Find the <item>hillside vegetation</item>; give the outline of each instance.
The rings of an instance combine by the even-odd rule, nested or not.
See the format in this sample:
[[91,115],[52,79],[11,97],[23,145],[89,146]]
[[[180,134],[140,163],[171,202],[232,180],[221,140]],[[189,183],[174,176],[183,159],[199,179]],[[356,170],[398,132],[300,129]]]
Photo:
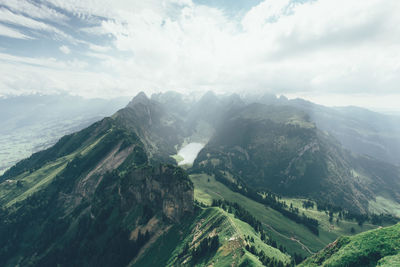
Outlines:
[[337,214],[331,222],[329,214],[324,211],[319,211],[315,208],[304,208],[303,205],[304,200],[298,199],[283,199],[290,205],[291,203],[294,208],[298,208],[300,214],[304,213],[306,216],[317,219],[319,223],[319,235],[312,234],[308,228],[301,224],[299,224],[270,207],[266,206],[238,193],[233,191],[223,184],[215,180],[215,177],[204,174],[192,174],[190,177],[194,184],[194,199],[207,205],[211,205],[214,198],[238,203],[248,211],[263,224],[264,229],[272,239],[276,241],[278,246],[280,245],[284,247],[293,255],[296,253],[304,256],[309,256],[325,247],[328,243],[332,242],[341,235],[347,235],[361,232],[373,229],[378,227],[378,225],[373,225],[369,223],[359,224],[354,220],[347,220],[343,218],[337,223]]
[[[291,257],[270,246],[260,239],[260,235],[248,224],[236,218],[231,214],[219,208],[214,207],[212,208],[202,208],[198,211],[198,215],[191,218],[187,218],[181,225],[176,225],[172,229],[153,244],[132,266],[210,266],[208,265],[217,266],[261,266],[263,265],[257,256],[263,254],[264,258],[268,258],[271,265],[266,266],[278,266],[279,262],[284,266],[290,266]],[[218,245],[213,246],[210,240],[217,239]],[[245,246],[252,246],[255,250],[251,252]]]
[[[353,154],[342,147],[336,139],[320,130],[305,111],[293,106],[247,103],[237,95],[218,97],[210,91],[199,100],[188,100],[178,93],[158,94],[149,99],[143,92],[136,96],[126,107],[80,131],[63,137],[53,146],[17,163],[0,177],[0,266],[258,266],[289,267],[309,256],[304,264],[341,264],[345,258],[352,264],[360,263],[387,265],[397,261],[398,240],[391,228],[377,229],[388,231],[374,236],[366,231],[364,240],[358,233],[399,222],[395,216],[399,201],[399,170],[396,166],[367,157]],[[178,166],[177,153],[185,144],[200,142],[206,144],[192,164]],[[376,250],[351,245],[369,242]]]
[[[319,130],[312,122],[307,114],[296,108],[289,106],[268,106],[260,104],[252,104],[229,111],[226,115],[226,120],[216,128],[216,132],[198,156],[193,164],[192,173],[212,173],[218,176],[224,176],[228,180],[238,185],[242,184],[258,192],[271,192],[290,197],[302,198],[306,197],[314,200],[321,204],[325,203],[332,206],[337,206],[356,213],[369,213],[369,205],[376,197],[383,196],[398,203],[400,199],[397,193],[400,189],[400,172],[397,167],[369,158],[353,154],[343,148],[340,143],[329,135]],[[375,212],[380,210],[376,207]]]
[[400,243],[400,224],[398,224],[393,226],[369,231],[350,237],[345,236],[338,239],[334,242],[330,244],[320,252],[303,262],[300,266],[328,266],[332,267],[339,266],[377,266],[395,266],[399,259]]

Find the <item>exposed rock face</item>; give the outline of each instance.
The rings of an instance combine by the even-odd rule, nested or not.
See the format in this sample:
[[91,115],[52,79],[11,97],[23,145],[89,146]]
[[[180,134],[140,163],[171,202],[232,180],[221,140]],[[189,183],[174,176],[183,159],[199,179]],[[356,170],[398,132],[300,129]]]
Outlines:
[[79,182],[76,188],[76,193],[83,197],[91,197],[94,193],[97,187],[101,181],[104,175],[107,171],[111,171],[119,167],[132,152],[134,148],[133,145],[120,151],[121,141],[115,148],[111,150],[111,152],[106,155],[105,158],[100,161],[93,170],[92,170],[83,178]]
[[120,188],[123,200],[123,208],[128,209],[133,205],[141,204],[150,206],[160,210],[162,210],[164,216],[173,221],[179,222],[185,213],[193,213],[193,186],[187,175],[183,170],[173,166],[167,165],[161,165],[158,167],[149,167],[133,170],[122,183]]
[[167,197],[163,201],[163,212],[166,217],[175,221],[179,221],[186,213],[193,213],[193,189],[187,189],[187,185],[180,183],[176,187],[168,188],[169,192],[167,192]]

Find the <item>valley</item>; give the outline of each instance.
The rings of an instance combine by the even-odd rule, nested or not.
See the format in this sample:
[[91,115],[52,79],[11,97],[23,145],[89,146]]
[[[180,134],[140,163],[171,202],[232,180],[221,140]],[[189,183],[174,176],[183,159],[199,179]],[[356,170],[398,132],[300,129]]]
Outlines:
[[0,267],[400,267],[400,0],[153,0],[149,1],[133,0],[0,0]]
[[[52,146],[20,161],[0,176],[0,214],[4,220],[0,222],[0,235],[7,237],[0,241],[0,266],[26,265],[31,266],[77,265],[92,266],[103,264],[110,266],[295,266],[304,260],[318,266],[326,257],[326,248],[343,240],[358,240],[371,231],[386,229],[396,233],[399,207],[400,171],[396,165],[351,151],[326,131],[321,131],[308,113],[291,103],[273,105],[250,103],[236,95],[218,96],[210,91],[197,100],[187,100],[181,94],[171,92],[148,97],[143,93],[138,94],[126,107],[80,131],[64,136]],[[396,261],[395,252],[391,251],[373,259],[385,262]]]
[[[203,174],[197,175],[189,175],[194,184],[194,196],[196,200],[207,205],[211,205],[213,199],[222,199],[238,203],[244,207],[254,216],[263,223],[265,229],[277,242],[285,247],[290,251],[295,252],[304,256],[309,256],[321,249],[341,235],[348,235],[361,232],[372,229],[378,228],[378,225],[372,225],[367,223],[360,226],[356,221],[342,220],[338,223],[329,223],[329,216],[324,212],[315,210],[317,208],[307,209],[301,207],[302,200],[296,199],[284,199],[288,204],[293,203],[295,207],[299,208],[300,213],[304,213],[308,216],[319,220],[319,236],[313,235],[306,227],[291,220],[271,208],[232,191],[220,182],[216,181],[214,177]],[[354,228],[354,233],[351,232],[351,228]]]

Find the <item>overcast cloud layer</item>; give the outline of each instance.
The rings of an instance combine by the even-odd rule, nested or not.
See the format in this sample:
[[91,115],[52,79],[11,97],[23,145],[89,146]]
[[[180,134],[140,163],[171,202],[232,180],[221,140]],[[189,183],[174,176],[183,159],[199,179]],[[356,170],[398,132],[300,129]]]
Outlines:
[[0,0],[0,95],[19,94],[37,92],[46,94],[63,91],[88,97],[132,96],[142,90],[148,93],[171,90],[184,92],[213,90],[219,92],[266,92],[304,97],[325,104],[396,108],[400,102],[400,0],[315,0],[311,1],[277,0],[238,0],[234,6],[227,5],[228,1],[182,0],[148,0],[144,1],[120,0],[41,0],[36,1]]

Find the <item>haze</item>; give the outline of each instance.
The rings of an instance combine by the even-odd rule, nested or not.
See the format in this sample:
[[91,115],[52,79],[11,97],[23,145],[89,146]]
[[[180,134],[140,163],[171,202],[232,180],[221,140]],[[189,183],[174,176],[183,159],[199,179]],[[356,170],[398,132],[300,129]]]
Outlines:
[[140,90],[149,94],[173,90],[186,93],[202,93],[211,90],[221,93],[266,93],[282,94],[292,98],[300,97],[330,106],[354,105],[377,109],[395,110],[400,100],[398,91],[400,64],[399,44],[400,34],[400,2],[396,0],[319,0],[211,1],[205,0],[99,1],[17,0],[10,1],[0,0],[0,95],[4,96],[36,93],[49,94],[64,92],[91,98],[96,97],[135,96]]

